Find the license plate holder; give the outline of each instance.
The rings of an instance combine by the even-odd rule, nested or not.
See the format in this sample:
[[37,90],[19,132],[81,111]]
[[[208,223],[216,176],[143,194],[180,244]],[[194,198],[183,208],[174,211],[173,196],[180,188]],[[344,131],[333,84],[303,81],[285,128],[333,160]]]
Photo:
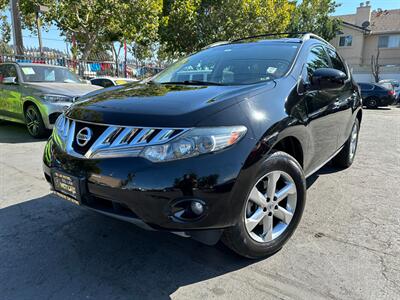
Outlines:
[[82,180],[77,177],[58,170],[52,170],[52,176],[53,186],[56,193],[66,196],[65,198],[71,198],[75,204],[80,204],[81,200],[82,191],[81,186],[82,188]]

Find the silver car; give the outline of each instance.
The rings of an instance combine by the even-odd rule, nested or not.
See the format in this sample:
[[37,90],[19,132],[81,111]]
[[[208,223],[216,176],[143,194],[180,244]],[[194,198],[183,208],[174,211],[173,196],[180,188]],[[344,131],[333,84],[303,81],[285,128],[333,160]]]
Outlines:
[[39,64],[25,63],[2,63],[0,66],[0,119],[26,124],[30,135],[36,138],[44,137],[50,128],[51,130],[59,115],[74,102],[76,98],[102,88],[94,85],[84,83],[73,73],[64,67]]

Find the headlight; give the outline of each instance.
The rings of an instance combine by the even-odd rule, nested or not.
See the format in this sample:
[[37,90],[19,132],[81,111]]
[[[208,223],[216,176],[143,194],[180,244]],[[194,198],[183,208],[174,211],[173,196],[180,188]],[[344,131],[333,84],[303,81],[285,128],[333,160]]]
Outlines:
[[143,149],[140,155],[141,156],[153,162],[163,162],[187,158],[207,153],[218,151],[228,147],[238,142],[245,134],[247,130],[245,126],[232,126],[230,127],[195,128],[189,131],[175,140],[165,144],[148,146]]
[[56,103],[59,102],[73,102],[73,98],[71,97],[66,96],[62,95],[46,94],[42,95],[40,95],[40,98],[48,102]]

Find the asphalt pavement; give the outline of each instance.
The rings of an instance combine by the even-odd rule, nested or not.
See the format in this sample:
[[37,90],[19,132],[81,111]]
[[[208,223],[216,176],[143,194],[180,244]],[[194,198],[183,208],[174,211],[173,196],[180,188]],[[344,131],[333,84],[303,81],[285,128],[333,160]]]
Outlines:
[[308,180],[308,197],[303,218],[295,234],[282,250],[270,258],[258,261],[247,260],[239,257],[221,245],[211,247],[167,233],[145,231],[134,226],[78,207],[49,195],[49,187],[42,176],[41,159],[45,141],[32,140],[23,126],[9,123],[0,124],[0,299],[247,299],[400,299],[400,108],[364,110],[357,156],[352,168],[340,171],[327,165]]

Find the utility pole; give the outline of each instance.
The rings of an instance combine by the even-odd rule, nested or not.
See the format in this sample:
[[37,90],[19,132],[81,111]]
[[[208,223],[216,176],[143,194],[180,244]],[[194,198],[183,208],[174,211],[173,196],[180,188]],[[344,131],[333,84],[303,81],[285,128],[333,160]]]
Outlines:
[[24,53],[24,49],[22,35],[21,24],[21,20],[19,10],[19,0],[10,0],[11,15],[12,25],[13,45],[14,49],[14,54],[17,55],[23,55]]

